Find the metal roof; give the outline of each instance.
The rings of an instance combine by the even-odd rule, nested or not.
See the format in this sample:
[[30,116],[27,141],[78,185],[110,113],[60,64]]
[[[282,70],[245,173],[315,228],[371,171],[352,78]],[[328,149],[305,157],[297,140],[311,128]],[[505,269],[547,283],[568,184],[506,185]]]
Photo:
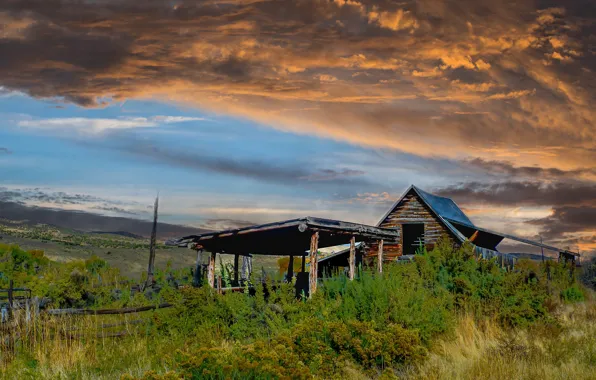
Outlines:
[[415,186],[412,187],[436,213],[444,218],[469,225],[474,225],[471,221],[455,203],[454,201],[449,198],[439,196],[426,192]]
[[456,204],[451,199],[434,195],[424,191],[412,184],[393,205],[377,224],[379,227],[393,211],[404,199],[411,191],[415,192],[439,219],[450,231],[458,239],[463,242],[466,238],[461,232],[450,223],[447,219],[456,220],[469,225],[474,225],[470,220]]

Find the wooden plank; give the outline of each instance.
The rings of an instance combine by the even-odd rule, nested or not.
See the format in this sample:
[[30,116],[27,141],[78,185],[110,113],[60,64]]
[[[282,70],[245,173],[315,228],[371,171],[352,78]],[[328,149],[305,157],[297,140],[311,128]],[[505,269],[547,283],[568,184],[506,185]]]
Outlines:
[[287,274],[286,278],[288,282],[292,281],[293,275],[294,257],[294,255],[290,255],[289,258],[289,260]]
[[355,278],[355,250],[356,252],[355,243],[355,236],[353,236],[350,240],[349,262],[349,279],[352,280]]
[[201,262],[203,249],[197,249],[197,256],[195,266],[195,270],[193,276],[193,286],[197,288],[200,284],[201,276]]
[[238,285],[239,281],[239,256],[240,255],[236,254],[234,256],[234,285]]
[[377,264],[378,269],[378,273],[382,273],[383,261],[383,249],[384,241],[382,240],[380,240],[378,246],[378,256],[377,261],[378,259],[378,266]]
[[117,309],[100,309],[96,310],[90,309],[50,309],[45,312],[51,315],[96,315],[119,314],[124,314],[140,312],[171,307],[173,305],[169,303],[162,303],[158,305],[141,306],[139,307],[133,307]]
[[310,250],[310,260],[309,283],[309,299],[315,293],[317,288],[318,268],[318,261],[317,263],[318,255],[318,249],[319,231],[314,232],[311,237]]
[[212,252],[210,256],[208,267],[208,283],[210,287],[214,288],[215,286],[215,265],[217,252]]
[[14,282],[11,278],[9,282],[8,295],[8,299],[9,307],[8,305],[9,313],[13,306],[13,298]]

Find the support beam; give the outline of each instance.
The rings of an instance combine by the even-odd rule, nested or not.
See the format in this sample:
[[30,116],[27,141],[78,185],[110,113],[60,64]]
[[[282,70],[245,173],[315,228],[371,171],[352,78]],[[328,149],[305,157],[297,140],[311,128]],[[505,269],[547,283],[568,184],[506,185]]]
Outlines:
[[304,273],[305,271],[305,267],[306,255],[303,255],[302,258],[301,268],[301,272]]
[[309,298],[315,293],[317,288],[318,268],[318,248],[319,232],[317,231],[311,236],[310,253],[310,261],[309,284]]
[[200,284],[201,280],[201,262],[203,249],[197,249],[197,255],[194,273],[193,274],[193,286],[197,288]]
[[353,236],[350,240],[349,264],[349,279],[352,280],[355,278],[355,255],[356,251],[355,244],[355,236]]
[[234,272],[233,274],[234,278],[233,281],[234,281],[232,286],[238,286],[239,282],[239,255],[237,254],[235,254],[234,259],[234,269],[233,267]]
[[382,273],[383,269],[383,252],[384,240],[380,239],[378,243],[378,266],[377,264],[378,269],[378,273]]
[[208,268],[208,283],[210,287],[215,288],[215,265],[217,252],[212,252],[210,256]]
[[289,258],[288,268],[286,277],[288,282],[291,282],[294,274],[293,273],[294,259],[294,255],[290,255]]

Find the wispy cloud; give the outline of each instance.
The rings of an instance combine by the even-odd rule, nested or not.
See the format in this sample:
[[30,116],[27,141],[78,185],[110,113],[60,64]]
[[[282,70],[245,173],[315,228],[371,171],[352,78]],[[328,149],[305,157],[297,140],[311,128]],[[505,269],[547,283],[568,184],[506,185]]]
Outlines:
[[0,154],[12,154],[12,151],[7,148],[3,147],[0,147]]
[[155,116],[151,117],[138,117],[116,118],[83,118],[79,117],[73,118],[57,118],[30,120],[22,120],[17,122],[18,127],[33,128],[51,130],[75,130],[79,132],[91,134],[100,134],[112,130],[118,130],[140,128],[152,128],[160,126],[162,124],[167,124],[180,123],[194,121],[205,121],[209,119],[198,117],[172,116]]

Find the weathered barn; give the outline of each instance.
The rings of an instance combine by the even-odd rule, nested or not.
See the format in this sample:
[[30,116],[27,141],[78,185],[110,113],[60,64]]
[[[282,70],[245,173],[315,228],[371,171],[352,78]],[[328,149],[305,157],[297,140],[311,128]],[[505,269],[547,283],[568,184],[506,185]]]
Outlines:
[[[441,236],[446,235],[458,244],[466,239],[446,218],[471,225],[472,223],[459,207],[450,199],[433,195],[422,190],[412,184],[408,189],[378,222],[377,226],[397,230],[400,236],[398,244],[385,244],[384,249],[384,256],[386,260],[392,260],[399,256],[415,254],[417,249],[421,246],[431,249]],[[376,252],[376,247],[372,246],[368,252]]]
[[[497,247],[505,238],[559,253],[559,258],[575,262],[579,254],[541,243],[475,226],[460,208],[451,199],[430,194],[412,184],[375,226],[309,217],[232,230],[189,236],[179,239],[172,243],[178,245],[197,244],[211,253],[208,280],[211,285],[215,284],[215,258],[217,254],[235,254],[235,281],[238,282],[238,257],[256,254],[290,256],[290,263],[287,278],[293,277],[293,257],[303,257],[302,263],[309,259],[308,274],[304,265],[296,277],[308,282],[307,289],[316,290],[317,278],[323,273],[330,274],[338,272],[338,268],[348,267],[348,278],[353,279],[358,262],[372,267],[376,261],[376,267],[382,272],[383,261],[393,261],[402,256],[414,255],[419,248],[432,249],[441,237],[447,237],[456,246],[468,241],[474,244],[477,256],[487,258],[498,257],[503,265],[513,265],[516,258],[500,252]],[[328,255],[321,255],[318,248],[346,244],[350,244],[334,250]]]
[[[456,245],[460,245],[466,240],[471,242],[475,245],[477,253],[485,257],[503,256],[503,261],[510,262],[516,259],[500,252],[497,247],[504,238],[556,252],[566,260],[575,260],[578,254],[562,249],[526,239],[490,230],[476,226],[456,204],[453,200],[426,192],[412,184],[379,221],[377,226],[386,229],[395,229],[400,236],[396,244],[384,244],[384,257],[385,261],[391,261],[400,256],[415,254],[420,247],[424,247],[428,250],[432,249],[441,236],[446,236]],[[368,249],[366,255],[369,259],[376,257],[377,247],[373,242]]]

